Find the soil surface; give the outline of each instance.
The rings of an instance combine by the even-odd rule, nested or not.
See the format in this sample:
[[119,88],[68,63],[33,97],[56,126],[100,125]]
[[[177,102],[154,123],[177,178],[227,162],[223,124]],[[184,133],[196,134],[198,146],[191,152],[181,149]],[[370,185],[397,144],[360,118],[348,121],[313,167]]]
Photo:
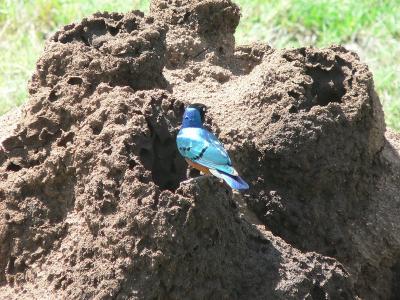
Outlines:
[[[125,14],[99,13],[63,28],[48,40],[29,85],[30,99],[19,114],[3,116],[0,120],[0,290],[0,299],[373,299],[399,299],[400,289],[400,134],[386,130],[381,105],[374,89],[372,74],[355,53],[337,45],[322,49],[308,48],[277,50],[263,44],[235,46],[234,33],[240,18],[240,9],[229,0],[152,0],[149,16],[137,11]],[[233,192],[218,179],[211,177],[188,178],[187,165],[176,149],[175,140],[185,105],[196,102],[207,105],[206,126],[224,142],[236,168],[251,186],[245,193]]]

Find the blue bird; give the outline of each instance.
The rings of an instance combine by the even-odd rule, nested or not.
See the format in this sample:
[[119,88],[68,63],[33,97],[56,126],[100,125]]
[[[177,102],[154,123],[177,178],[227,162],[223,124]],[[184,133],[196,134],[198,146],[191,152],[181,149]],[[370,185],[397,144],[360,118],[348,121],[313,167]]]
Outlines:
[[214,134],[203,128],[205,113],[205,106],[201,104],[192,104],[187,107],[183,116],[182,126],[177,136],[176,140],[178,149],[180,153],[186,160],[189,165],[199,170],[205,174],[211,174],[224,180],[232,189],[239,190],[249,189],[249,185],[239,176],[237,171],[233,167],[229,156],[221,143]]

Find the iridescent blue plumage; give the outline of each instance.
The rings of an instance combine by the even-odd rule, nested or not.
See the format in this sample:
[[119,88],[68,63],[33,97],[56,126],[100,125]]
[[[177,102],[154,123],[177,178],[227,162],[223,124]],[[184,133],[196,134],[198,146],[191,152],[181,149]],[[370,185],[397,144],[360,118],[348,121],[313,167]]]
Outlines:
[[231,188],[240,190],[249,188],[248,184],[239,177],[237,172],[233,167],[229,156],[221,143],[214,134],[203,128],[204,116],[204,106],[198,105],[190,105],[185,111],[183,118],[182,127],[177,136],[177,143],[178,149],[181,155],[190,161],[205,167],[209,169],[210,173],[224,180]]

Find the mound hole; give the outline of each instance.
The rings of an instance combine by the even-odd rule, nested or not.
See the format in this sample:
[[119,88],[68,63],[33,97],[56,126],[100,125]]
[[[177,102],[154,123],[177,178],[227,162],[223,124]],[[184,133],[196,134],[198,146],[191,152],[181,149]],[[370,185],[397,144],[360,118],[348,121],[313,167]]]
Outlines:
[[70,77],[67,82],[68,84],[73,85],[81,85],[83,83],[83,79],[79,77]]
[[175,145],[175,137],[172,135],[165,139],[161,139],[156,133],[153,137],[152,150],[154,151],[141,151],[141,158],[145,166],[151,164],[151,170],[154,183],[158,185],[161,190],[166,190],[175,191],[179,186],[180,182],[186,179],[186,171],[184,159],[180,157]]
[[309,68],[306,73],[312,78],[313,82],[311,90],[312,96],[316,98],[316,105],[325,106],[332,102],[340,103],[342,102],[342,98],[346,92],[344,85],[345,76],[342,70],[338,66],[334,66],[330,71],[326,70],[319,68],[321,67]]
[[7,267],[7,273],[10,274],[15,274],[15,265],[16,257],[11,256],[9,259],[9,261]]
[[323,300],[327,299],[324,291],[320,286],[319,284],[315,284],[312,289],[310,293],[313,300]]
[[149,149],[143,148],[140,151],[139,155],[142,162],[145,168],[150,169],[152,168],[154,159],[154,154]]
[[128,162],[128,166],[130,170],[133,170],[134,168],[137,164],[135,160],[133,159],[129,159]]
[[112,36],[114,36],[118,34],[119,32],[119,28],[111,26],[108,26],[108,30]]
[[91,46],[95,48],[99,48],[104,42],[105,41],[100,38],[101,39],[98,38],[105,35],[108,33],[107,26],[104,19],[92,19],[90,20],[85,20],[81,23],[84,24],[84,25],[83,29],[80,34],[80,40],[87,46]]
[[90,126],[94,135],[98,135],[102,132],[103,128],[103,124],[99,122],[93,122]]
[[149,143],[142,148],[139,153],[140,160],[145,168],[151,171],[153,182],[162,190],[169,190],[174,192],[179,186],[180,182],[187,179],[186,175],[187,165],[184,159],[180,155],[176,146],[176,134],[168,131],[166,124],[156,124],[150,120],[148,120],[148,124],[151,134]]
[[50,93],[48,97],[48,99],[50,102],[54,102],[57,101],[58,97],[57,91],[53,89]]
[[7,167],[6,170],[6,171],[17,172],[21,170],[22,168],[22,166],[18,165],[13,162],[10,162]]

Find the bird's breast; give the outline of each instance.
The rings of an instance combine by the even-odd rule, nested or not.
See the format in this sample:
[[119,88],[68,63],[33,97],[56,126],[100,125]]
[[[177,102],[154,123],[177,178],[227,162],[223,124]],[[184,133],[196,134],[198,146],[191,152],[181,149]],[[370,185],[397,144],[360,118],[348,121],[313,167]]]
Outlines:
[[210,174],[212,173],[208,170],[210,169],[206,167],[192,161],[186,158],[187,159],[185,159],[188,164],[192,167],[198,170],[204,174]]

